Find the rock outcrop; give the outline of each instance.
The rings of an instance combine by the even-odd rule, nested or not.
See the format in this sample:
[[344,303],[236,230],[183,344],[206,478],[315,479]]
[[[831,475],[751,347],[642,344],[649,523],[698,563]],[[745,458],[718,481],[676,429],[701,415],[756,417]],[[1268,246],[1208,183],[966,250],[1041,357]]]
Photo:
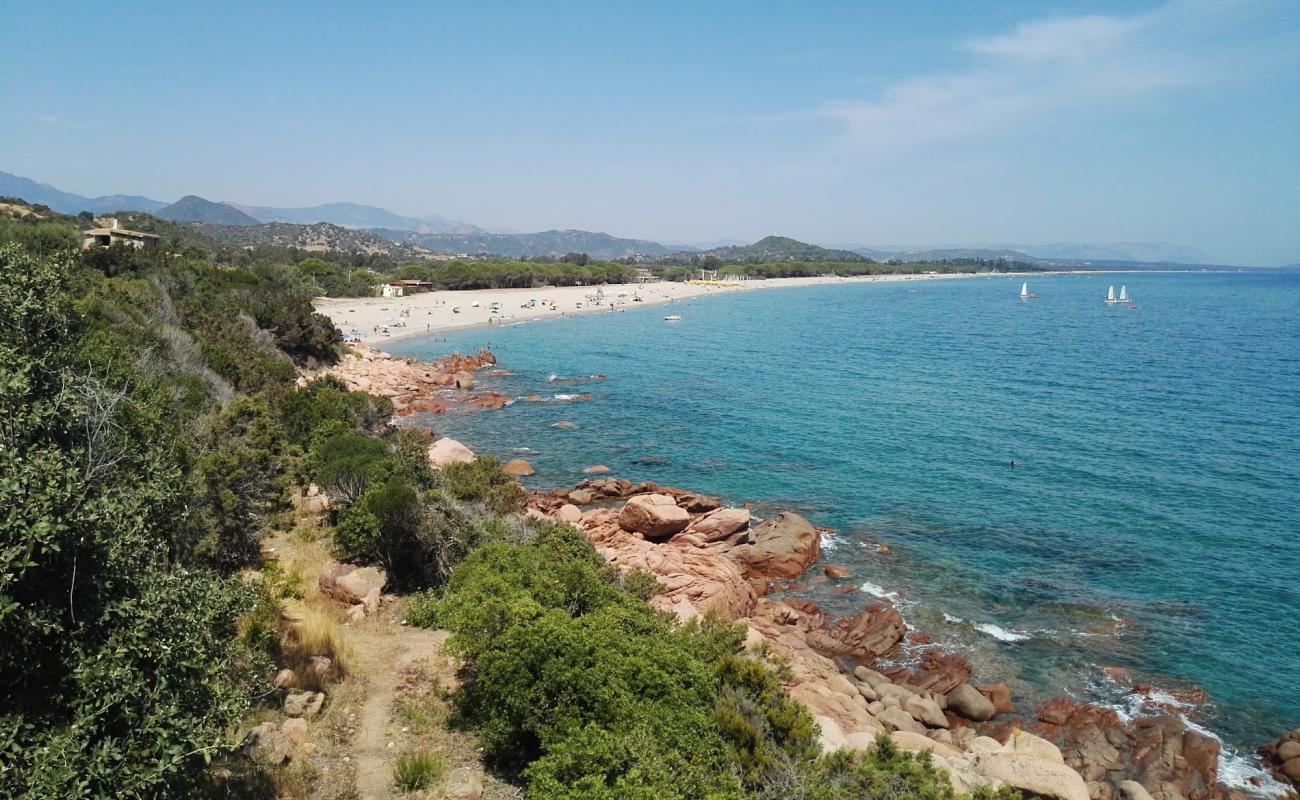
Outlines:
[[1292,785],[1300,791],[1300,727],[1282,736],[1277,742],[1261,748],[1260,755],[1264,763],[1278,780]]
[[792,579],[801,576],[817,559],[820,553],[820,533],[804,518],[792,512],[784,512],[752,529],[747,543],[736,546],[729,551],[730,556],[744,565],[750,577],[758,579]]
[[452,464],[461,463],[468,463],[474,461],[476,457],[472,450],[454,439],[446,438],[437,439],[428,449],[427,456],[430,464],[436,469]]
[[363,344],[353,344],[351,352],[345,353],[337,364],[302,377],[303,384],[310,379],[327,376],[337,378],[353,391],[361,391],[391,399],[397,415],[422,412],[440,413],[460,404],[470,408],[500,408],[513,402],[513,398],[493,392],[473,396],[457,395],[453,390],[466,392],[474,388],[473,372],[496,363],[491,351],[483,350],[475,355],[456,354],[428,363],[396,357]]
[[364,604],[370,601],[377,603],[386,582],[386,573],[378,567],[363,567],[337,562],[329,562],[321,571],[318,581],[319,590],[327,596],[346,604]]
[[690,513],[678,506],[673,497],[662,494],[648,494],[631,497],[625,504],[618,518],[619,524],[625,531],[641,534],[648,538],[667,538],[686,529],[691,522]]

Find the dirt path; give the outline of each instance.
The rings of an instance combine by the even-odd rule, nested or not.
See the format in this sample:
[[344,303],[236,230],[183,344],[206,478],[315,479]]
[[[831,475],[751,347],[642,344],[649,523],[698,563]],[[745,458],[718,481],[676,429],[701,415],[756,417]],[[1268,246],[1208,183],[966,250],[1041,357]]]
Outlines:
[[353,751],[356,757],[356,789],[361,800],[387,800],[393,796],[393,763],[398,755],[393,736],[394,702],[400,681],[404,673],[441,654],[447,632],[388,625],[363,625],[346,629],[345,636],[357,656],[356,670],[366,682],[367,694],[357,719],[357,729],[353,739]]

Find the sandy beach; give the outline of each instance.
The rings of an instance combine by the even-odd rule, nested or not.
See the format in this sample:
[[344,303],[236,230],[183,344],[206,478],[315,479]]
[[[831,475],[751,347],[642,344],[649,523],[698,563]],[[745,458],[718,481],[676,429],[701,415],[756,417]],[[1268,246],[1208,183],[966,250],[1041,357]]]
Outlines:
[[[380,347],[380,342],[442,331],[493,324],[507,325],[542,318],[560,318],[583,314],[616,312],[656,305],[667,305],[692,298],[738,292],[838,283],[864,283],[935,280],[980,277],[1008,277],[1008,273],[957,273],[791,278],[756,280],[734,283],[676,282],[662,281],[640,284],[447,291],[437,291],[400,297],[316,298],[315,309],[329,317],[343,334],[355,333],[364,341]],[[1029,273],[1038,277],[1048,273]],[[592,301],[599,291],[600,300]]]

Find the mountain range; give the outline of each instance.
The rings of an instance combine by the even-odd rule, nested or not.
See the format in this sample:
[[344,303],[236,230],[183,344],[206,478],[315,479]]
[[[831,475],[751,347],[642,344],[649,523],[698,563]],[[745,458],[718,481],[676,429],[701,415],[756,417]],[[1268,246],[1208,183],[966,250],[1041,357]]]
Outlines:
[[436,252],[473,255],[487,254],[512,258],[547,256],[562,256],[567,253],[580,252],[599,260],[638,257],[656,258],[681,251],[679,247],[669,247],[649,240],[625,239],[603,233],[578,230],[554,230],[523,234],[497,234],[485,232],[429,234],[389,229],[373,229],[374,233],[391,241],[419,247]]
[[[723,261],[853,261],[866,260],[913,262],[962,258],[1070,262],[1210,264],[1211,258],[1193,248],[1164,242],[1013,244],[980,244],[972,246],[881,246],[857,244],[825,248],[782,237],[769,237],[751,245],[725,240],[693,245],[665,244],[649,240],[621,238],[582,230],[551,230],[535,233],[493,233],[471,224],[436,215],[406,216],[375,206],[341,202],[305,207],[287,208],[212,201],[190,194],[171,204],[143,196],[118,194],[87,197],[16,175],[0,171],[0,197],[16,197],[68,215],[88,211],[96,215],[125,211],[147,212],[177,222],[208,225],[254,226],[268,223],[323,224],[370,232],[382,239],[410,248],[442,253],[489,254],[502,257],[555,256],[581,251],[596,259],[635,257],[713,256]],[[269,236],[277,241],[292,239],[318,240],[317,232],[304,231],[291,235],[282,227]],[[254,232],[246,231],[235,239],[256,238]],[[372,250],[375,242],[367,241],[364,249]],[[348,237],[324,236],[331,241]]]

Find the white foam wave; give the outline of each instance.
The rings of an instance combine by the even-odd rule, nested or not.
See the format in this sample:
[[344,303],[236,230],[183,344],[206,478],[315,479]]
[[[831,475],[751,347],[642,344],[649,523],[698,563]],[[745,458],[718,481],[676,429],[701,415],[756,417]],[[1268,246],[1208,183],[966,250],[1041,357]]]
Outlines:
[[943,612],[943,617],[945,621],[950,624],[959,624],[965,621],[962,618],[951,615],[946,612]]
[[840,543],[839,538],[833,535],[826,533],[822,533],[820,537],[820,550],[827,552],[832,552],[837,549]]
[[1221,745],[1218,761],[1218,776],[1220,783],[1230,787],[1244,790],[1248,793],[1273,797],[1285,797],[1291,793],[1291,789],[1274,778],[1264,769],[1254,757],[1243,756],[1211,730],[1180,714],[1181,719],[1190,729],[1216,740]]
[[568,401],[576,399],[579,396],[575,394],[554,394],[554,399],[558,401]]
[[888,591],[883,587],[869,581],[864,583],[858,588],[863,592],[882,599],[886,599],[897,604],[901,599],[900,593]]
[[997,625],[990,623],[977,623],[972,626],[977,630],[1005,643],[1013,643],[1028,640],[1032,638],[1029,634],[1007,630]]
[[[1232,788],[1239,789],[1249,795],[1281,798],[1289,795],[1291,789],[1271,776],[1254,756],[1239,753],[1212,730],[1193,720],[1185,713],[1178,714],[1188,728],[1217,741],[1221,745],[1217,764],[1219,783]],[[1121,721],[1127,724],[1138,718],[1151,715],[1157,709],[1162,713],[1167,709],[1193,709],[1193,705],[1165,691],[1157,689],[1148,692],[1127,694],[1118,702],[1097,704],[1115,712]],[[1112,691],[1125,690],[1107,675],[1103,680],[1106,688]]]

